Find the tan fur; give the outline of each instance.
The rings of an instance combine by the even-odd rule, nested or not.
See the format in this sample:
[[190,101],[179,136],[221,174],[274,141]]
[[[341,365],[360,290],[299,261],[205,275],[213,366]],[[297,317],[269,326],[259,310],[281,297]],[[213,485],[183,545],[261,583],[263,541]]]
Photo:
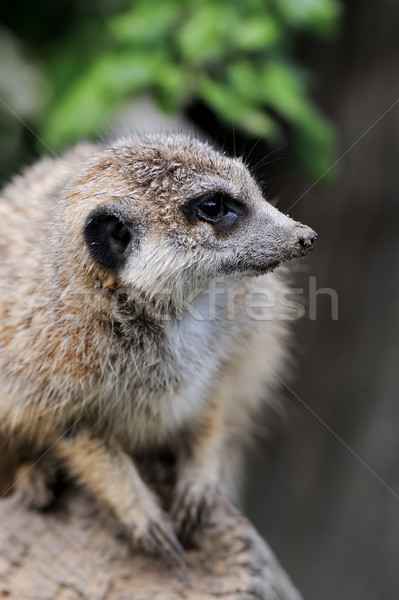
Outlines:
[[[6,187],[0,200],[2,235],[0,239],[0,440],[11,458],[0,465],[5,480],[17,453],[31,458],[30,466],[19,469],[20,487],[37,487],[40,505],[47,500],[38,473],[43,452],[54,456],[109,506],[135,539],[150,551],[162,551],[178,560],[181,550],[174,531],[184,539],[204,517],[219,489],[231,494],[244,438],[251,435],[253,415],[272,394],[277,374],[285,368],[289,338],[278,301],[262,321],[248,317],[248,297],[265,288],[274,300],[288,287],[282,271],[259,276],[258,268],[265,273],[282,261],[304,253],[298,249],[298,234],[306,229],[267,204],[241,160],[228,158],[194,139],[173,135],[126,138],[104,146],[81,144],[58,159],[43,159]],[[128,216],[137,227],[137,249],[132,245],[123,267],[118,273],[99,265],[92,257],[82,234],[87,217],[99,206]],[[170,518],[142,480],[134,464],[134,454],[165,446],[173,449],[178,461],[178,479]],[[189,223],[181,208],[188,199],[216,191],[241,199],[249,213],[236,230],[218,235],[208,222]],[[210,290],[219,277],[222,281],[209,314]]]

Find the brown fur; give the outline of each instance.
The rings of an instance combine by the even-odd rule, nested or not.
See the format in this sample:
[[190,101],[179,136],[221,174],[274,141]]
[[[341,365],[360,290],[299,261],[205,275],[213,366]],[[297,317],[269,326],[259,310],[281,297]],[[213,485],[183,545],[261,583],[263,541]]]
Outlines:
[[[287,326],[281,319],[283,308],[277,301],[266,321],[257,321],[248,317],[248,297],[263,288],[275,299],[288,286],[282,273],[265,273],[279,262],[305,253],[298,245],[298,235],[308,231],[266,203],[242,161],[230,159],[194,139],[173,135],[127,138],[105,146],[81,144],[58,159],[43,159],[6,187],[0,200],[0,219],[2,223],[0,279],[0,440],[8,453],[0,468],[6,481],[18,456],[30,458],[29,468],[20,466],[17,483],[31,504],[44,505],[49,498],[39,472],[53,479],[55,459],[65,466],[111,508],[137,542],[150,551],[162,552],[178,561],[182,551],[175,532],[184,540],[204,517],[219,490],[231,493],[242,445],[263,398],[268,398],[287,359]],[[137,225],[125,266],[117,272],[101,266],[92,256],[82,234],[87,217],[99,206],[127,216]],[[135,454],[167,445],[177,455],[178,478],[170,517],[141,479],[133,459]],[[217,234],[208,222],[189,223],[182,210],[185,201],[216,190],[242,200],[249,215],[231,232]],[[223,279],[211,319],[208,313],[209,290],[221,275]],[[56,458],[41,470],[42,453]],[[27,492],[37,489],[37,501]],[[270,368],[265,369],[255,355]],[[187,301],[196,314],[187,309]]]

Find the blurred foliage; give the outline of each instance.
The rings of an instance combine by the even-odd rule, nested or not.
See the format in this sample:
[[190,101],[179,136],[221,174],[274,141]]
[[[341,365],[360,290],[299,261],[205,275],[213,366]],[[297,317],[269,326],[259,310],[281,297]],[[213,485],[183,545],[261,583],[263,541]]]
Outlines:
[[[22,41],[26,51],[35,56],[37,71],[45,81],[46,97],[34,123],[46,144],[56,150],[82,137],[96,136],[102,132],[113,115],[134,98],[144,93],[151,94],[165,112],[183,112],[196,102],[202,102],[221,120],[255,136],[264,136],[272,143],[284,138],[287,128],[291,132],[298,157],[310,175],[318,176],[332,163],[334,150],[334,135],[331,127],[310,98],[312,80],[294,58],[295,45],[302,36],[309,33],[326,38],[335,33],[339,17],[339,0],[172,0],[94,1],[81,5],[65,2],[55,5],[37,0],[34,12],[24,20],[10,12],[6,17],[7,24]],[[48,30],[38,18],[41,8],[47,17]],[[52,15],[56,16],[55,25],[51,22]],[[12,95],[7,100],[14,106]]]

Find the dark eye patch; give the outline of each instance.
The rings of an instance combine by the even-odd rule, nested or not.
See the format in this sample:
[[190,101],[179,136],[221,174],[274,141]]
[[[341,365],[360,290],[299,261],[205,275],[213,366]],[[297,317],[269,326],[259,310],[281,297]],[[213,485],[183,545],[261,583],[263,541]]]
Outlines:
[[189,222],[193,224],[202,221],[210,223],[217,232],[229,231],[239,220],[247,214],[247,209],[243,203],[229,195],[223,192],[212,192],[201,196],[190,199],[183,205],[182,210]]
[[134,221],[118,213],[110,206],[104,206],[93,210],[88,216],[85,223],[83,232],[84,238],[90,253],[94,260],[101,266],[114,272],[119,272],[124,266],[133,243],[137,246],[139,242],[140,233],[139,229]]

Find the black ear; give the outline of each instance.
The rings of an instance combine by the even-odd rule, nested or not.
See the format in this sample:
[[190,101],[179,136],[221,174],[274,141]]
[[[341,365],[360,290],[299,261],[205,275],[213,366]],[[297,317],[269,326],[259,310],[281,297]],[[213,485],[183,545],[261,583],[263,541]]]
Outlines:
[[83,232],[85,241],[92,257],[99,265],[115,272],[119,272],[123,267],[127,259],[128,252],[132,244],[133,235],[135,228],[134,223],[130,220],[125,218],[110,207],[99,207],[91,212],[88,216],[85,223]]

